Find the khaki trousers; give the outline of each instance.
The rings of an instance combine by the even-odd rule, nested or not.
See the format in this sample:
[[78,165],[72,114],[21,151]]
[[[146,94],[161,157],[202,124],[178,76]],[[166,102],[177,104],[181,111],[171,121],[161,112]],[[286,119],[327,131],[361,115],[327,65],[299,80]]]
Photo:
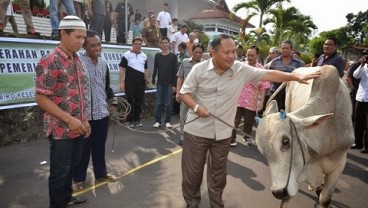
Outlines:
[[184,140],[182,156],[182,193],[187,205],[199,205],[201,198],[200,187],[202,182],[204,167],[207,159],[207,185],[211,208],[223,208],[224,206],[222,199],[223,191],[226,185],[227,167],[227,159],[230,147],[230,139],[218,140],[194,136],[184,131]]
[[[32,20],[32,13],[30,9],[30,4],[29,0],[19,0],[19,5],[20,5],[26,27],[27,32],[28,32],[34,28]],[[6,11],[8,6],[10,2],[10,0],[0,0],[0,26],[5,26],[4,24],[4,20],[6,15]]]

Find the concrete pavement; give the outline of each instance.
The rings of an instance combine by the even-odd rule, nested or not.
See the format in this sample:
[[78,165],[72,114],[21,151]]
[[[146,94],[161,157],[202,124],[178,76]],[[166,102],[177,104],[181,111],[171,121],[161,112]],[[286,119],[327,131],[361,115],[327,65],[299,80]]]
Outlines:
[[[167,130],[163,127],[156,129],[152,128],[154,120],[143,120],[144,126],[133,131],[121,126],[110,126],[109,136],[106,148],[106,155],[108,171],[120,177],[117,182],[95,182],[91,166],[89,169],[85,189],[75,194],[88,197],[88,203],[78,207],[99,208],[113,208],[117,207],[130,208],[184,208],[185,204],[181,192],[181,147],[176,144],[179,138],[178,129]],[[48,195],[49,153],[49,145],[46,139],[0,148],[0,208],[37,208],[48,207],[49,200]],[[240,135],[237,147],[231,149],[228,164],[228,182],[223,197],[226,208],[278,208],[281,203],[271,195],[270,188],[270,172],[264,158],[254,146],[248,147],[242,144]],[[332,202],[333,207],[346,208],[363,208],[368,206],[368,155],[361,154],[356,150],[349,150],[347,166],[337,185]],[[310,192],[305,184],[301,184],[300,190],[297,196],[291,199],[290,207],[317,207],[317,198],[314,192]],[[201,208],[210,208],[206,187],[205,176],[202,186],[202,197]],[[173,116],[174,127],[178,126],[178,116]],[[41,165],[44,160],[48,164]],[[114,137],[114,152],[112,149]]]

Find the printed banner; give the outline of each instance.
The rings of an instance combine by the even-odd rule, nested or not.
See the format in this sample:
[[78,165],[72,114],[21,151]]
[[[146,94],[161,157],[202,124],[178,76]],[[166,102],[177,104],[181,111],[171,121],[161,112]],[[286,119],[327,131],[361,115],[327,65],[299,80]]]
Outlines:
[[[0,110],[21,107],[36,105],[35,100],[35,68],[40,58],[54,49],[58,43],[58,41],[43,40],[12,38],[0,38]],[[104,44],[101,55],[103,59],[107,60],[110,73],[110,84],[115,93],[119,93],[119,64],[124,53],[132,47],[128,46],[124,46]],[[152,75],[154,56],[160,50],[156,48],[142,48],[142,51],[148,56],[148,67]],[[78,53],[83,54],[85,50],[81,49]]]

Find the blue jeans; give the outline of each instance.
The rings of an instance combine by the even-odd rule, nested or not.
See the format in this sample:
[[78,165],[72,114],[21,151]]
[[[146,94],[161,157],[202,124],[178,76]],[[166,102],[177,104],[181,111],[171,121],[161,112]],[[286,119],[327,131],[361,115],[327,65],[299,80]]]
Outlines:
[[64,6],[68,15],[76,15],[75,9],[74,7],[73,0],[54,0],[50,0],[50,20],[52,31],[52,35],[55,36],[59,36],[58,30],[60,21],[59,16],[59,9],[58,4],[59,6],[59,1],[61,1],[61,2]]
[[173,97],[172,90],[172,85],[170,84],[157,84],[156,93],[156,99],[155,118],[156,122],[161,123],[161,116],[163,107],[166,105],[166,112],[165,119],[165,123],[169,123],[171,122],[172,106],[172,95]]
[[51,136],[49,137],[50,143],[50,165],[49,186],[50,208],[65,208],[71,200],[72,194],[72,178],[76,167],[80,161],[81,158],[84,139],[82,136],[77,138],[70,139],[56,140]]

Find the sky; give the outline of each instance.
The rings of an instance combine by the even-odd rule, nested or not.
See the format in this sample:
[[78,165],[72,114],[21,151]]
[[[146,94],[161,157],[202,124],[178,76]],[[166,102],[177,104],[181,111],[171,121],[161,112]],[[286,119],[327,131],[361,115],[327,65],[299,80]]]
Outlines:
[[[293,6],[297,8],[303,15],[310,16],[315,24],[318,28],[317,33],[330,30],[337,29],[346,25],[347,24],[347,20],[345,16],[349,13],[357,14],[360,11],[364,12],[368,10],[368,0],[291,0],[291,3],[287,3],[286,6],[289,7]],[[230,10],[232,10],[233,6],[240,2],[244,2],[247,0],[226,0],[227,3]],[[250,22],[254,25],[258,26],[259,22],[259,16],[254,16]],[[237,13],[237,15],[242,17],[246,16],[246,10],[242,10]]]

